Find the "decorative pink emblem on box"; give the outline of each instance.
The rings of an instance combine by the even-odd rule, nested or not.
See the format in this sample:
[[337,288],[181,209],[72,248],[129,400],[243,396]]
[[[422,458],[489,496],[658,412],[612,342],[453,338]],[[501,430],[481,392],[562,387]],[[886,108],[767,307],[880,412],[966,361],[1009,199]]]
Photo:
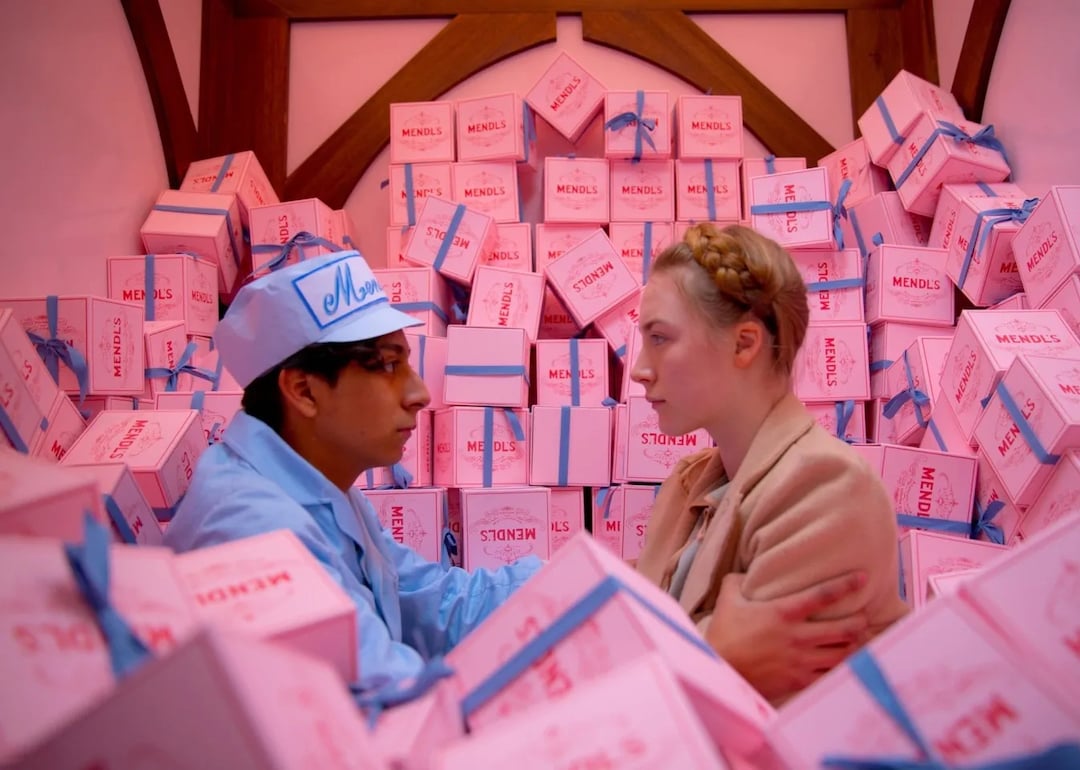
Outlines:
[[605,92],[604,86],[565,53],[560,53],[525,97],[530,106],[570,142],[575,142],[585,130],[594,116],[601,110]]
[[390,105],[390,162],[396,164],[420,162],[455,161],[454,106],[450,101],[395,103]]
[[545,158],[544,179],[544,220],[549,223],[578,223],[602,225],[610,220],[609,196],[610,168],[607,159],[583,158],[567,158],[550,156]]
[[867,321],[872,324],[887,322],[913,323],[951,327],[955,319],[953,285],[945,274],[946,251],[942,250],[883,244],[871,254],[867,268],[866,301]]
[[553,554],[572,539],[577,534],[585,530],[584,517],[584,491],[579,488],[550,488],[551,500],[550,516],[551,522],[550,550]]
[[640,285],[619,257],[611,242],[603,231],[597,231],[546,267],[546,276],[550,285],[563,301],[579,326],[585,326],[637,293]]
[[[604,102],[605,140],[604,155],[608,159],[653,158],[668,158],[672,153],[671,108],[669,104],[669,93],[660,91],[607,91]],[[639,130],[637,116],[641,117]],[[651,139],[651,143],[645,139],[646,135]],[[642,131],[640,140],[636,137]],[[627,116],[636,116],[632,120]]]
[[[398,227],[416,224],[416,218],[424,200],[430,196],[452,199],[451,163],[417,163],[411,164],[391,165],[389,171],[390,225]],[[410,224],[408,190],[411,183],[412,192],[412,221]]]
[[[741,187],[743,202],[742,219],[750,220],[750,199],[751,179],[758,176],[774,174],[807,169],[806,158],[782,157],[778,158],[771,155],[765,158],[743,158],[741,162]],[[746,226],[750,226],[749,222],[745,222]]]
[[457,133],[457,156],[459,161],[505,160],[516,161],[526,161],[530,154],[529,142],[536,137],[529,137],[527,122],[533,119],[531,114],[526,114],[521,97],[513,92],[471,99],[460,99],[456,105]]
[[497,223],[517,223],[520,219],[518,183],[516,162],[511,161],[491,161],[487,162],[457,163],[451,165],[452,198],[475,210],[491,216]]
[[[543,406],[599,406],[608,395],[608,347],[605,341],[592,339],[574,339],[570,340],[541,340],[536,342],[536,379],[537,387],[536,404]],[[575,391],[578,398],[574,403]]]
[[901,516],[900,529],[921,528],[920,519],[932,519],[955,523],[946,533],[961,538],[970,538],[974,496],[976,467],[976,458],[898,446],[886,445],[884,451],[882,479],[892,498],[896,513]]
[[864,322],[863,294],[864,288],[862,261],[856,249],[846,249],[841,251],[821,250],[795,250],[791,252],[792,259],[807,285],[811,321],[827,323],[837,321]]
[[610,185],[611,195],[610,214],[612,221],[622,222],[672,221],[675,214],[675,189],[673,160],[644,160],[639,162],[616,160],[611,162],[611,176]]
[[827,176],[824,169],[813,168],[800,171],[784,172],[752,178],[750,182],[750,217],[753,228],[790,248],[836,248],[833,233],[833,213]]
[[847,400],[869,400],[870,396],[866,325],[859,323],[811,323],[802,346],[796,356],[794,364],[795,392],[801,400],[808,402],[831,402]]
[[675,199],[677,219],[685,221],[700,221],[735,222],[740,219],[739,168],[737,160],[723,161],[710,159],[690,161],[681,156],[675,163],[676,190]]
[[679,96],[676,107],[676,120],[677,142],[679,158],[689,160],[718,159],[731,159],[737,161],[743,157],[743,124],[741,95],[688,95]]
[[630,397],[628,401],[628,411],[629,429],[627,435],[626,480],[659,483],[667,478],[678,461],[684,457],[711,446],[711,441],[704,429],[680,436],[670,436],[660,431],[656,412],[644,397]]
[[519,223],[504,223],[497,225],[495,243],[491,251],[480,263],[484,265],[523,272],[533,272],[533,254],[531,224],[527,222]]
[[531,555],[547,560],[550,553],[550,491],[540,487],[516,488],[487,489],[465,488],[461,489],[461,501],[464,533],[466,540],[464,567],[470,571],[480,568],[496,569]]
[[539,274],[486,266],[479,266],[475,272],[466,325],[484,327],[517,328],[524,330],[531,342],[536,340],[541,319],[543,291],[545,287],[544,278]]
[[495,222],[490,216],[464,206],[430,195],[425,200],[418,217],[417,226],[410,228],[409,237],[402,254],[406,260],[416,265],[432,267],[445,277],[463,284],[471,283],[476,266],[490,254],[496,238]]
[[1080,202],[1080,186],[1054,186],[1047,197],[1038,205],[1013,239],[1012,245],[1024,290],[1033,306],[1043,306],[1052,293],[1070,277],[1080,271]]
[[[143,304],[146,321],[180,320],[185,322],[188,334],[210,336],[216,327],[219,309],[216,267],[213,263],[187,255],[159,254],[127,257],[109,257],[107,261],[109,297],[123,301]],[[146,277],[147,268],[151,271],[150,282]],[[149,296],[146,291],[148,285],[153,288]]]
[[[451,407],[434,413],[434,484],[446,487],[463,487],[473,485],[518,486],[527,484],[528,460],[528,413],[524,410],[509,410],[492,407]],[[490,419],[490,448],[485,437],[485,422]],[[508,415],[508,411],[513,413],[513,419]]]

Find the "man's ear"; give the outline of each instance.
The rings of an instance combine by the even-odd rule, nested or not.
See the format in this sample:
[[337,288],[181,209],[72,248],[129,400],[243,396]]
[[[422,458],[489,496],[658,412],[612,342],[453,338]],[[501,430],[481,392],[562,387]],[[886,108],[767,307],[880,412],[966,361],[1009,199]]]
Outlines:
[[734,363],[737,368],[748,368],[757,357],[766,343],[766,333],[761,323],[751,320],[737,322],[733,328],[735,345],[734,354]]
[[278,386],[282,396],[283,405],[295,411],[305,418],[313,418],[318,411],[316,398],[313,393],[312,384],[313,375],[296,368],[284,368],[278,374]]

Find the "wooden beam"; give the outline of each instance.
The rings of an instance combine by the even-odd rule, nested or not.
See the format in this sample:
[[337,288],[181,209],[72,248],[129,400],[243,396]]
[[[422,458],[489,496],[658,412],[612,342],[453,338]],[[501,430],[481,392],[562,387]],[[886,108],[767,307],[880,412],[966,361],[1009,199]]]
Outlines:
[[277,16],[296,21],[307,20],[355,20],[389,18],[452,17],[460,13],[546,13],[577,14],[593,11],[613,11],[674,10],[702,13],[718,12],[773,13],[842,12],[852,8],[865,9],[897,8],[905,0],[576,0],[455,0],[234,0],[237,16]]
[[231,0],[203,0],[200,94],[200,157],[207,157],[247,150],[254,151],[274,188],[279,194],[283,191],[286,172],[289,51],[289,23],[287,19],[270,17],[240,18],[234,16]]
[[940,84],[933,10],[933,0],[905,0],[899,10],[902,40],[902,55],[905,69],[922,78],[936,84]]
[[285,184],[284,195],[287,200],[317,196],[333,208],[341,208],[365,171],[389,140],[389,107],[391,103],[432,100],[477,72],[509,56],[540,44],[554,41],[556,37],[556,18],[554,14],[519,13],[494,16],[486,14],[464,14],[456,17],[391,78],[289,176]]
[[989,81],[998,45],[1010,6],[1010,0],[980,0],[974,7],[966,31],[951,91],[970,120],[981,122]]
[[848,46],[849,71],[853,117],[856,121],[902,68],[904,64],[903,42],[900,33],[900,12],[896,10],[852,10],[846,14],[846,27]]
[[136,46],[152,101],[160,137],[170,186],[178,186],[191,162],[197,158],[198,135],[163,16],[157,0],[120,0]]
[[774,153],[781,156],[803,156],[813,163],[835,148],[686,15],[677,11],[591,11],[583,13],[584,40],[605,45],[646,60],[682,78],[703,91],[742,95],[744,124]]

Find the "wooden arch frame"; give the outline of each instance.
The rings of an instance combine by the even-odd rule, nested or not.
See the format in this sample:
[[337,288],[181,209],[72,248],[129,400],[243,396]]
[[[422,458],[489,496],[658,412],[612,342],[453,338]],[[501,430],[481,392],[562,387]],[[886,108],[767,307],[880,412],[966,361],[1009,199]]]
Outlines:
[[[286,199],[317,197],[340,209],[370,164],[389,140],[389,106],[392,102],[432,100],[479,71],[514,54],[555,39],[558,14],[581,15],[585,40],[632,54],[674,74],[702,90],[743,95],[745,125],[775,154],[803,156],[813,161],[832,150],[831,145],[688,17],[686,13],[845,13],[853,114],[860,115],[901,67],[937,83],[938,75],[931,0],[548,0],[203,0],[199,130],[195,128],[158,0],[121,0],[141,59],[157,117],[170,183],[177,185],[191,160],[253,148],[276,189]],[[450,22],[292,173],[286,175],[287,111],[290,25],[307,21],[385,19],[390,18],[449,18]],[[983,0],[969,22],[952,90],[971,119],[980,119],[993,59],[1011,0]],[[680,39],[677,53],[662,40]]]

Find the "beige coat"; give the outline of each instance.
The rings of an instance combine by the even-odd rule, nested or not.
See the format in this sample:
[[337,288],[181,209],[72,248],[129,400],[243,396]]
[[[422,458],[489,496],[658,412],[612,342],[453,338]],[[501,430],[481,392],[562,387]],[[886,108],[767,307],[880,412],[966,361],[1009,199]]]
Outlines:
[[680,602],[704,633],[712,617],[722,577],[731,572],[745,573],[744,594],[753,601],[786,595],[856,568],[867,571],[868,581],[862,589],[828,610],[822,617],[837,618],[863,609],[875,634],[905,614],[906,608],[898,596],[897,529],[891,502],[880,479],[851,448],[821,428],[793,394],[780,401],[768,415],[718,506],[707,497],[726,477],[716,449],[707,449],[680,462],[658,492],[643,551],[636,565],[639,571],[666,590],[698,516],[708,516],[698,536],[702,540],[685,582]]

